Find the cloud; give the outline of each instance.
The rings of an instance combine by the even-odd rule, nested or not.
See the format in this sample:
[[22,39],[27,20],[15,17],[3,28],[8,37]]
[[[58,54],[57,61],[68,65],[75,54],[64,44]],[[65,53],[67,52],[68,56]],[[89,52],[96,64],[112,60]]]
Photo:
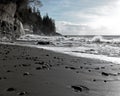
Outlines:
[[120,0],[114,0],[117,1],[113,3],[113,2],[108,5],[100,7],[101,8],[96,8],[96,10],[99,9],[99,13],[101,13],[101,15],[96,15],[96,17],[92,19],[92,22],[88,22],[89,25],[91,25],[91,27],[97,27],[97,28],[101,26],[103,26],[109,29],[110,30],[110,34],[118,34],[118,33],[120,30],[119,26],[120,24]]
[[104,34],[104,32],[109,32],[105,34],[107,34],[110,32],[104,27],[103,26],[99,28],[92,28],[91,26],[84,24],[77,24],[69,22],[61,21],[57,21],[56,24],[57,28],[57,32],[59,32],[64,35],[97,35]]
[[[104,15],[105,17],[108,16],[112,15],[112,14],[116,9],[117,6],[120,6],[118,3],[120,0],[108,0],[110,1],[106,0],[102,1],[102,0],[101,1],[102,2],[104,2],[104,3],[100,3],[100,2],[100,1],[99,1],[97,0],[99,3],[98,5],[97,3],[96,5],[97,2],[93,1],[95,2],[91,1],[92,2],[93,4],[92,4],[89,2],[87,1],[90,1],[91,0],[84,0],[87,2],[85,3],[86,2],[83,3],[84,7],[83,8],[79,7],[81,8],[78,7],[78,10],[71,10],[66,12],[66,10],[63,15],[66,16],[73,18],[71,19],[76,19],[75,21],[77,20],[78,22],[76,23],[82,22],[82,23],[86,22],[90,22],[90,21],[92,22],[93,20],[93,22],[97,19],[102,17],[102,19]],[[84,5],[88,5],[87,7]],[[92,5],[93,5],[93,6],[89,6]],[[103,1],[107,1],[105,2]],[[95,6],[94,4],[96,4]]]
[[43,11],[46,13],[48,12],[51,17],[55,19],[57,28],[57,31],[63,34],[83,34],[81,35],[88,34],[93,34],[97,35],[101,34],[120,35],[120,27],[119,29],[120,23],[120,0],[75,0],[42,0],[44,4],[42,5],[45,5],[41,8],[43,8],[41,12]]
[[[107,3],[99,6],[89,7],[89,8],[78,11],[78,10],[65,13],[64,15],[67,15],[72,17],[70,18],[75,18],[76,20],[74,23],[66,22],[61,21],[61,24],[59,20],[59,24],[57,21],[57,30],[64,34],[71,34],[86,35],[84,34],[91,35],[89,34],[94,35],[101,35],[99,34],[106,35],[120,35],[120,26],[119,28],[120,24],[120,0],[113,0],[115,1],[111,0],[113,1],[105,2]],[[87,3],[88,0],[86,0]]]

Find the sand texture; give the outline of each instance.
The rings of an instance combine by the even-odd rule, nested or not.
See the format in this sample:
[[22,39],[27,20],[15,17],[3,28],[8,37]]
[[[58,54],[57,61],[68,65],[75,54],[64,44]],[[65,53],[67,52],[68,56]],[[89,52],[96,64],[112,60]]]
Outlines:
[[97,60],[84,58],[80,58],[62,54],[49,51],[43,49],[24,47],[12,45],[7,45],[1,44],[0,47],[0,96],[120,96],[120,65],[115,64],[108,62]]

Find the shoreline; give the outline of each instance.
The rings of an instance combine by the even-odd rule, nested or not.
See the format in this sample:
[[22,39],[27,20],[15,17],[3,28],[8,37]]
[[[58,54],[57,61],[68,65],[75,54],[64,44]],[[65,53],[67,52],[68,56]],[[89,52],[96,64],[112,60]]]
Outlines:
[[57,47],[50,47],[37,45],[32,44],[34,45],[30,44],[22,44],[15,42],[15,43],[1,42],[0,43],[0,44],[13,46],[26,47],[35,48],[39,49],[43,49],[47,51],[51,51],[57,53],[71,56],[80,58],[93,59],[107,62],[116,64],[120,64],[120,58],[118,57],[111,57],[103,55],[98,55],[94,54],[82,53],[70,52],[60,51],[62,50]]
[[[81,96],[117,96],[120,94],[119,89],[120,84],[119,71],[120,66],[113,63],[107,62],[105,61],[86,58],[70,56],[65,54],[54,52],[48,50],[37,48],[33,48],[15,45],[12,45],[0,44],[0,87],[0,95],[3,96],[18,96],[23,93],[26,96],[76,96],[80,95]],[[12,90],[9,89],[11,88]]]

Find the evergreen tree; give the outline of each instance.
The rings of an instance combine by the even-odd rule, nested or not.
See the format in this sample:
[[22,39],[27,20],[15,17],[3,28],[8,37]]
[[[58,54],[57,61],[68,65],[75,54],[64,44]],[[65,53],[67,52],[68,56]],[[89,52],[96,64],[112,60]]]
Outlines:
[[52,33],[56,31],[54,19],[53,21],[48,15],[47,13],[43,18],[42,25],[43,23],[43,27],[42,31],[44,31],[44,32],[49,34],[51,32]]

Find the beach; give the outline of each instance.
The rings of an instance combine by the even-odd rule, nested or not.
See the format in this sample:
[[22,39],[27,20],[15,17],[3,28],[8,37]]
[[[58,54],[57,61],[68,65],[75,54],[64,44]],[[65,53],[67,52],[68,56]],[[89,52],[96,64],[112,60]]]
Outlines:
[[119,28],[120,22],[119,18],[120,14],[120,0],[102,0],[104,1],[96,0],[76,0],[74,3],[74,0],[23,0],[0,0],[0,96],[120,96],[120,26]]
[[21,95],[26,96],[119,96],[120,94],[119,89],[120,91],[120,72],[119,74],[120,65],[108,62],[101,60],[91,59],[79,57],[72,56],[55,52],[46,50],[44,49],[21,46],[17,45],[13,45],[1,44],[0,47],[0,96],[17,96]]

